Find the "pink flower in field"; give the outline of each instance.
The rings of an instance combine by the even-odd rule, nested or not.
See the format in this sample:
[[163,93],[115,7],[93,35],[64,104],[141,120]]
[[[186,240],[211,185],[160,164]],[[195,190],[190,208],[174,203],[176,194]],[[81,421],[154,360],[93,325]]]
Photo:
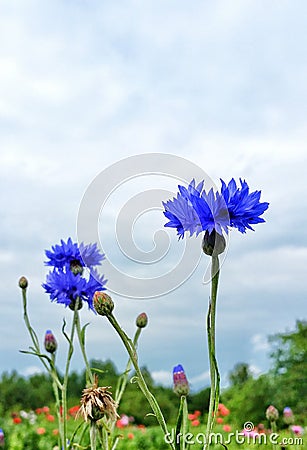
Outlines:
[[38,427],[36,431],[37,433],[37,434],[41,435],[45,434],[46,430],[44,427],[39,427],[39,429]]
[[218,416],[216,420],[218,424],[222,424],[223,422],[223,418],[219,417]]
[[196,420],[191,421],[191,425],[195,427],[200,425],[200,421],[198,419],[194,419]]
[[298,436],[299,436],[303,435],[304,431],[303,427],[299,425],[292,425],[290,428],[293,433]]
[[223,427],[223,430],[226,432],[230,432],[231,430],[231,426],[227,424],[226,423]]
[[222,416],[226,416],[230,414],[230,410],[223,404],[221,402],[218,406],[218,414],[220,414]]
[[55,421],[55,417],[52,415],[51,414],[47,414],[46,417],[46,419],[50,422],[54,422]]

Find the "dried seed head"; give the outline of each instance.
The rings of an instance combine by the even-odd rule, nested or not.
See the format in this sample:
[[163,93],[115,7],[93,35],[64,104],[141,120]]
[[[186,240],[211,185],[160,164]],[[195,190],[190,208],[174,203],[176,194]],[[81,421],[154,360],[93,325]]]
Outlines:
[[82,416],[85,421],[96,421],[100,419],[105,416],[109,419],[114,420],[119,417],[116,410],[117,406],[116,402],[114,400],[110,391],[107,390],[111,387],[98,387],[98,378],[95,374],[95,381],[93,386],[89,388],[84,388],[80,402],[81,406],[76,416]]

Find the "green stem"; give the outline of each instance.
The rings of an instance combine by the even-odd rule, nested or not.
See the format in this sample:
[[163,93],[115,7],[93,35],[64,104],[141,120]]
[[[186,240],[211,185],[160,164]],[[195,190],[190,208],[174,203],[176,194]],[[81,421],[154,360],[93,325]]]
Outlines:
[[71,330],[70,337],[67,336],[63,329],[64,334],[69,343],[67,358],[63,383],[62,390],[62,404],[63,424],[64,446],[64,450],[66,450],[67,446],[67,419],[66,421],[67,413],[67,392],[69,372],[70,364],[74,348],[73,345],[74,336],[77,322],[78,310],[77,311],[78,303],[77,301],[76,304],[72,321],[72,325]]
[[29,332],[35,351],[40,360],[48,372],[49,372],[49,367],[41,356],[40,357],[41,353],[38,339],[36,334],[30,323],[29,317],[27,311],[27,299],[26,288],[23,288],[22,291],[24,318],[24,321]]
[[220,380],[215,354],[215,333],[216,311],[217,294],[219,277],[219,261],[218,256],[212,256],[211,277],[211,298],[210,300],[207,318],[207,325],[208,347],[209,353],[210,375],[211,384],[210,391],[210,396],[208,416],[206,432],[206,440],[203,449],[206,450],[210,444],[210,435],[212,431],[219,400],[219,378]]
[[[122,329],[113,315],[113,314],[106,316],[119,335],[129,355],[135,370],[137,378],[137,382],[141,390],[148,401],[164,434],[164,435],[168,435],[168,431],[166,423],[164,417],[160,408],[154,396],[149,390],[141,371],[138,365],[136,349],[131,340]],[[170,443],[172,450],[175,450],[175,447],[173,443]]]
[[[115,402],[119,405],[127,384],[132,362],[131,358],[129,358],[126,367],[125,371],[120,378],[119,389],[117,389],[115,396]],[[133,340],[133,344],[136,349],[137,347],[137,343],[142,329],[138,327],[135,333],[134,339]]]
[[87,384],[89,384],[93,385],[94,383],[94,379],[90,366],[86,353],[85,349],[85,345],[84,338],[82,335],[82,331],[80,323],[80,319],[78,311],[77,310],[76,321],[76,327],[78,339],[80,346],[81,351],[84,361],[86,368],[86,372]]
[[[271,427],[272,433],[276,435],[277,430],[276,423],[275,421],[271,421]],[[273,450],[277,450],[277,446],[273,441],[272,446]]]
[[95,421],[91,421],[90,426],[90,440],[91,450],[96,450],[96,423]]
[[55,398],[56,408],[57,419],[58,423],[59,433],[58,441],[59,439],[59,446],[60,448],[64,447],[64,442],[63,422],[61,419],[60,409],[61,401],[60,403],[59,389],[62,389],[62,385],[59,381],[57,372],[55,366],[55,355],[53,352],[52,357],[52,362],[50,365],[50,373],[52,380],[52,385]]

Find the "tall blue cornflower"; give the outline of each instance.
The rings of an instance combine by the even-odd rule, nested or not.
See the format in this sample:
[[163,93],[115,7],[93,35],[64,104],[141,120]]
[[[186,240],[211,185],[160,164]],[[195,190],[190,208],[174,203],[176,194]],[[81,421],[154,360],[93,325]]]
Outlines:
[[[81,307],[83,301],[87,302],[90,309],[95,312],[93,305],[93,296],[96,291],[101,291],[105,290],[106,279],[96,271],[95,266],[99,265],[105,256],[98,250],[97,244],[89,244],[89,245],[73,243],[71,237],[66,242],[62,240],[60,244],[52,246],[51,250],[46,250],[45,253],[48,259],[45,264],[54,268],[47,274],[46,281],[42,286],[50,296],[51,301],[55,301],[73,309],[75,308],[76,301],[78,301],[78,307]],[[87,269],[85,277],[85,269]]]
[[264,222],[264,219],[260,217],[269,206],[268,202],[260,202],[261,191],[249,192],[249,188],[248,184],[240,179],[240,186],[238,186],[233,178],[228,184],[221,180],[222,185],[221,192],[210,189],[207,193],[203,186],[203,182],[196,186],[194,178],[187,188],[179,185],[179,192],[176,197],[163,203],[165,209],[164,214],[169,221],[164,226],[169,227],[176,228],[179,239],[183,238],[186,231],[191,237],[194,233],[197,235],[203,231],[210,235],[214,232],[222,235],[223,232],[228,233],[229,227],[237,228],[241,233],[245,233],[247,229],[253,230],[251,225]]

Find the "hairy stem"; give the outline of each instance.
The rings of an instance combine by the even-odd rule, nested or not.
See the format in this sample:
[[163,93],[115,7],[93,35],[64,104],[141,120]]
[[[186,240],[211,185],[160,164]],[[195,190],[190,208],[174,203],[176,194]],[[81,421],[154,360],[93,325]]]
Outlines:
[[[135,369],[137,382],[141,390],[148,401],[161,428],[164,433],[164,435],[168,435],[168,431],[166,423],[164,417],[160,408],[155,398],[148,388],[144,378],[138,364],[137,357],[136,349],[131,340],[122,329],[113,315],[113,314],[106,316],[119,335],[130,357],[132,363]],[[175,447],[173,443],[170,443],[170,447],[175,450]]]
[[210,398],[205,443],[203,449],[207,450],[210,444],[210,435],[212,431],[219,400],[219,382],[220,378],[215,355],[215,333],[216,311],[217,294],[220,268],[219,270],[219,261],[218,256],[212,256],[211,277],[211,298],[210,300],[207,318],[207,327],[208,347],[209,353],[210,375],[211,384],[210,391]]

